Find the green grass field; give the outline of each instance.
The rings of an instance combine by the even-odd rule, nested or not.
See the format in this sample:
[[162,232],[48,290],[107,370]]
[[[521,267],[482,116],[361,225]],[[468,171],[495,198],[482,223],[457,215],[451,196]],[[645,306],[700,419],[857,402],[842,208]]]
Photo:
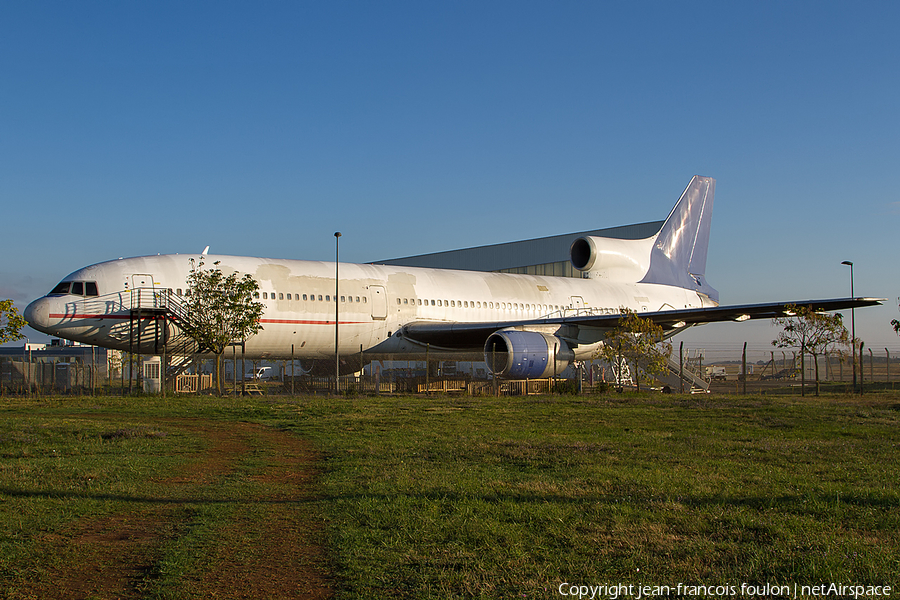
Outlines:
[[[4,399],[0,405],[0,596],[12,598],[40,597],[82,557],[91,556],[90,530],[111,530],[125,521],[156,532],[119,553],[138,565],[127,581],[94,588],[81,597],[189,598],[240,597],[238,583],[213,594],[214,587],[232,568],[241,570],[236,582],[276,577],[279,567],[320,575],[320,597],[365,598],[562,598],[560,585],[706,586],[851,584],[900,587],[900,395],[797,397],[616,395],[505,398],[407,397],[208,399],[114,398]],[[305,583],[286,579],[282,588],[256,588],[259,597],[290,597]],[[308,452],[292,443],[309,443]]]

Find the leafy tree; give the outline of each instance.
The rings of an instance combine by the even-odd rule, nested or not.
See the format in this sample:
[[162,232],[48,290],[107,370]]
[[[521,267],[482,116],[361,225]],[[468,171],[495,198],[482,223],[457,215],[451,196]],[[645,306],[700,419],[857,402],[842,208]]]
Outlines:
[[12,341],[23,339],[25,336],[20,333],[21,328],[27,324],[24,318],[18,312],[11,299],[0,301],[0,344]]
[[894,319],[890,322],[893,328],[898,335],[900,335],[900,320]]
[[618,326],[607,334],[601,352],[604,359],[613,364],[623,358],[634,366],[635,380],[639,391],[642,376],[649,382],[653,376],[665,371],[668,359],[672,351],[672,345],[664,341],[664,330],[649,319],[639,317],[634,311],[626,311],[626,315],[619,322]]
[[215,353],[215,372],[217,391],[221,395],[223,390],[222,377],[222,361],[225,352],[230,344],[245,340],[262,329],[260,321],[264,308],[262,303],[253,299],[255,293],[259,288],[258,282],[249,274],[240,276],[236,271],[226,276],[219,267],[219,261],[215,262],[213,268],[205,269],[203,257],[197,262],[190,258],[191,270],[187,278],[188,294],[184,302],[189,318],[180,324],[185,333],[197,342],[201,350]]
[[830,314],[818,311],[810,306],[787,305],[786,309],[790,314],[774,319],[774,324],[783,328],[772,344],[780,348],[799,348],[801,355],[801,396],[805,388],[805,374],[804,357],[806,353],[813,355],[815,367],[816,396],[819,396],[819,380],[818,357],[827,353],[829,349],[836,345],[846,345],[850,343],[849,335],[842,322],[842,316],[838,313]]

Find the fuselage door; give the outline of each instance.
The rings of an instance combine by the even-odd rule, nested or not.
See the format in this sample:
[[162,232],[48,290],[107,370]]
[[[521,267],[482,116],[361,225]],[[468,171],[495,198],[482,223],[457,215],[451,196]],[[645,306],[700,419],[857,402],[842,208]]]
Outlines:
[[132,282],[132,289],[145,288],[154,288],[153,276],[149,274],[134,274],[131,276]]
[[156,308],[156,299],[154,291],[154,279],[152,275],[148,274],[133,274],[131,277],[132,308]]
[[387,316],[387,299],[385,290],[383,286],[374,285],[369,287],[369,289],[371,300],[371,315],[374,320],[384,320]]
[[585,307],[585,304],[582,296],[571,296],[570,299],[572,308],[577,309],[581,309]]

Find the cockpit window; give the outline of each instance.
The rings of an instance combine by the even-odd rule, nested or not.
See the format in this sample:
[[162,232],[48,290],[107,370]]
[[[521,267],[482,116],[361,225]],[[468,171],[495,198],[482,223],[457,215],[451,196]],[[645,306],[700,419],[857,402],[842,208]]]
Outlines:
[[49,294],[68,294],[71,284],[71,282],[64,281],[59,283]]
[[73,282],[65,281],[59,283],[50,293],[50,295],[62,295],[69,294],[83,296],[98,296],[98,287],[96,282],[92,281],[86,282],[79,281]]

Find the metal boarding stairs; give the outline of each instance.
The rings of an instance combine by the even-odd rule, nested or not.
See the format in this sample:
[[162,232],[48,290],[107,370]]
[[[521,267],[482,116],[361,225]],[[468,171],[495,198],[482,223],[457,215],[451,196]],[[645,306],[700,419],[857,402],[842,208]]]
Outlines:
[[165,371],[167,384],[173,381],[190,367],[195,357],[202,349],[196,341],[185,333],[180,324],[191,320],[187,310],[179,301],[173,290],[166,288],[144,287],[127,290],[121,294],[123,309],[127,309],[129,314],[128,338],[129,344],[129,352],[142,354],[152,342],[152,354],[161,355],[166,365]]
[[682,381],[685,383],[684,391],[692,393],[708,393],[710,382],[698,372],[697,362],[693,357],[689,357],[684,361],[683,368],[676,358],[669,357],[667,361],[667,368],[666,372],[655,376],[657,380],[664,384],[669,386],[672,391],[681,391]]
[[[683,389],[690,393],[708,393],[710,382],[699,374],[697,360],[693,357],[688,357],[683,366],[679,365],[679,361],[670,357],[667,360],[666,371],[653,376],[661,385],[668,386],[672,392],[679,392]],[[634,377],[628,364],[624,359],[619,364],[609,363],[613,377],[612,383],[618,386],[629,386],[634,385]],[[685,384],[682,389],[682,380]]]

